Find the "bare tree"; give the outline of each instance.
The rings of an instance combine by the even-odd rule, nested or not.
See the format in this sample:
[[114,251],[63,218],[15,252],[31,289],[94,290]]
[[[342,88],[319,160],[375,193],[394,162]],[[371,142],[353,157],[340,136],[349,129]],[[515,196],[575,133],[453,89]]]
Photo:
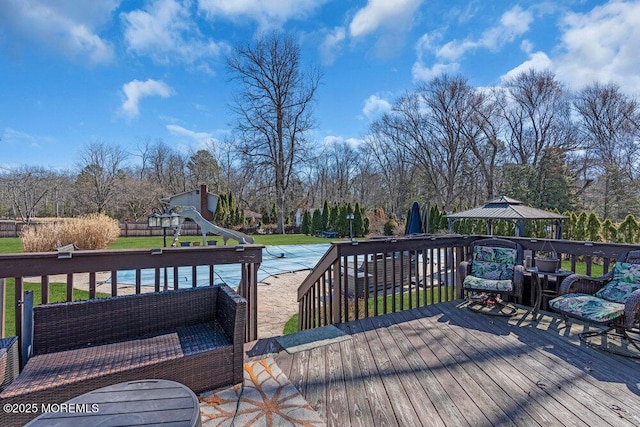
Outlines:
[[508,148],[517,164],[537,166],[546,148],[551,146],[568,149],[572,149],[576,141],[571,137],[570,116],[570,104],[568,94],[563,86],[551,71],[538,71],[530,69],[505,82],[507,96],[498,98],[501,102],[502,113],[507,125],[506,132]]
[[580,117],[579,125],[583,137],[587,145],[586,155],[590,157],[596,166],[593,170],[597,176],[590,177],[600,181],[597,207],[602,217],[620,219],[628,213],[638,209],[640,201],[637,195],[637,181],[636,170],[640,157],[640,148],[637,142],[640,130],[640,104],[635,100],[623,94],[617,85],[596,83],[585,88],[576,95],[574,106]]
[[38,208],[44,201],[46,197],[54,194],[63,182],[63,177],[50,170],[36,166],[22,166],[4,175],[0,181],[4,188],[2,192],[7,196],[8,202],[12,207],[15,216],[19,217],[25,222],[30,222],[32,218],[36,216]]
[[252,45],[238,46],[232,55],[227,58],[227,66],[240,85],[240,89],[235,100],[234,111],[238,115],[237,126],[244,141],[241,148],[244,154],[251,156],[254,161],[272,174],[275,188],[278,211],[277,232],[284,233],[285,203],[286,193],[296,167],[303,161],[308,145],[305,135],[313,126],[311,106],[320,80],[319,70],[303,74],[301,69],[299,44],[289,35],[274,32],[259,39]]
[[128,155],[121,147],[114,145],[108,145],[104,142],[94,142],[83,148],[77,166],[79,170],[76,189],[79,202],[84,202],[86,211],[100,213],[113,208],[117,203],[117,197],[120,190],[120,183],[125,173],[124,169]]

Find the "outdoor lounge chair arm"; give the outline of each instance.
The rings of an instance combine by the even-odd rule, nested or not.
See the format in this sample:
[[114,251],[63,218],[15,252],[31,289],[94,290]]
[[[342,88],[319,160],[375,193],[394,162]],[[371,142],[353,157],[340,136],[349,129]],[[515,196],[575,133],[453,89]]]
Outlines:
[[640,289],[639,289],[631,293],[625,304],[625,308],[624,327],[628,330],[633,328],[635,323],[640,320]]
[[523,294],[524,282],[524,274],[525,270],[523,265],[514,265],[514,275],[513,279],[514,287],[514,294],[519,297]]
[[558,295],[564,295],[570,293],[584,293],[593,295],[610,281],[612,274],[596,277],[578,274],[572,274],[564,279],[561,284]]
[[463,283],[466,276],[471,274],[471,262],[467,261],[463,261],[459,264],[458,269],[458,275],[460,284],[462,284]]

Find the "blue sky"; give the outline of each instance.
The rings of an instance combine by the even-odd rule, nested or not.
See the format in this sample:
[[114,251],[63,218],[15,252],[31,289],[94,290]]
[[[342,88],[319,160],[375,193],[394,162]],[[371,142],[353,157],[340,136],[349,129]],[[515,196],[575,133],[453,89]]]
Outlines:
[[320,66],[324,74],[315,107],[317,127],[311,137],[319,145],[337,141],[359,142],[372,122],[399,96],[442,72],[465,75],[473,86],[496,86],[505,78],[530,67],[551,70],[570,87],[577,89],[596,80],[617,83],[632,97],[640,93],[640,1],[611,1],[567,0],[560,2],[531,1],[387,0],[130,0],[1,0],[0,5],[0,172],[25,164],[63,169],[75,167],[82,146],[99,141],[119,145],[134,153],[142,141],[159,139],[186,154],[210,144],[219,145],[232,129],[234,116],[229,115],[232,89],[223,59],[239,43],[246,43],[268,30],[280,29],[294,34],[300,42],[303,64]]

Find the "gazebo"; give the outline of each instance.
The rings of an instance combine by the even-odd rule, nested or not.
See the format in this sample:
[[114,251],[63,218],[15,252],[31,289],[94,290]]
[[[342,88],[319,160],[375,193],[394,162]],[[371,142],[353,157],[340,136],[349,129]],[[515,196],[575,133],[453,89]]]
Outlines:
[[453,224],[460,219],[481,219],[487,221],[487,234],[492,236],[492,224],[494,220],[507,220],[514,221],[516,225],[516,236],[520,237],[524,235],[525,220],[547,220],[552,221],[553,229],[552,236],[557,239],[561,239],[562,235],[562,220],[567,216],[524,205],[521,201],[503,196],[502,197],[492,200],[483,205],[464,211],[447,215],[449,230],[453,231]]

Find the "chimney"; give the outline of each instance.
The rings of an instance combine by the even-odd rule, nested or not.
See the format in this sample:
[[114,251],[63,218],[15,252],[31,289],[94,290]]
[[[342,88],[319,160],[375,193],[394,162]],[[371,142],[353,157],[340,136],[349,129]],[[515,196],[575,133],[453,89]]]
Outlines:
[[213,215],[208,208],[207,200],[208,198],[208,189],[206,184],[201,184],[200,189],[200,212],[203,218],[209,221],[213,221]]

